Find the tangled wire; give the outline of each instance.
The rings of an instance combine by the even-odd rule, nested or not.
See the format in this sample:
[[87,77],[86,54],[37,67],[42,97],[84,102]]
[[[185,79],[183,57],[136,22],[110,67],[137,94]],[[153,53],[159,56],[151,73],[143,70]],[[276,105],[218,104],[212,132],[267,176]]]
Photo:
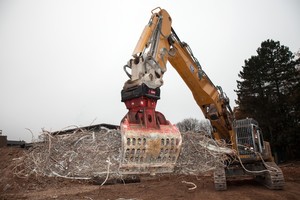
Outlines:
[[217,166],[224,165],[225,161],[229,160],[228,154],[233,154],[232,149],[227,148],[225,142],[221,143],[216,141],[209,136],[202,132],[202,133],[189,132],[181,133],[183,138],[183,143],[180,155],[177,161],[176,165],[175,172],[181,174],[189,174],[196,175],[203,174],[210,171],[214,170]]
[[[49,132],[45,131],[41,134],[42,142],[37,142],[33,143],[33,147],[22,157],[16,160],[16,166],[14,169],[14,174],[19,177],[27,177],[31,175],[54,177],[60,177],[74,179],[91,179],[94,177],[100,177],[106,180],[109,178],[119,178],[123,176],[119,172],[119,168],[121,160],[121,135],[119,130],[108,129],[103,127],[100,131],[89,131],[80,129],[76,129],[73,133],[61,135],[53,135]],[[220,147],[226,144],[220,145],[214,140],[203,133],[187,132],[182,134],[183,140],[182,149],[175,168],[175,173],[182,174],[193,174],[198,175],[212,170],[225,160],[226,147]]]
[[92,131],[87,131],[79,129],[70,134],[58,135],[51,135],[48,131],[43,131],[41,138],[43,138],[43,142],[39,142],[33,143],[33,147],[20,159],[18,159],[18,164],[15,170],[15,175],[22,177],[26,177],[32,174],[51,177],[55,176],[67,178],[86,179],[90,179],[91,177],[102,176],[106,176],[109,166],[109,172],[111,176],[117,172],[118,167],[121,143],[121,138],[119,133],[117,130],[113,130],[102,128],[101,130],[96,132]]

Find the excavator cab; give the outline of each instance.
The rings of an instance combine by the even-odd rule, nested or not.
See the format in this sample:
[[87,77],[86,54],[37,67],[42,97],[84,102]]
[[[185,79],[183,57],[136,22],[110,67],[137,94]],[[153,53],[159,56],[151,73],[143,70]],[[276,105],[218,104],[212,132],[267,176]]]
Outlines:
[[257,157],[257,153],[263,153],[264,148],[265,150],[262,133],[258,125],[257,121],[251,118],[247,118],[247,119],[238,120],[234,121],[234,122],[233,126],[236,134],[236,138],[238,149],[238,153],[240,156],[242,160],[252,159]]
[[157,101],[160,97],[160,88],[152,89],[143,84],[129,90],[127,89],[121,91],[122,99],[122,103],[123,101],[129,111],[122,120],[120,125],[122,141],[122,147],[120,170],[122,174],[149,174],[154,175],[157,173],[169,173],[173,172],[176,162],[180,152],[182,141],[181,135],[176,126],[171,124],[164,116],[162,113],[155,111]]

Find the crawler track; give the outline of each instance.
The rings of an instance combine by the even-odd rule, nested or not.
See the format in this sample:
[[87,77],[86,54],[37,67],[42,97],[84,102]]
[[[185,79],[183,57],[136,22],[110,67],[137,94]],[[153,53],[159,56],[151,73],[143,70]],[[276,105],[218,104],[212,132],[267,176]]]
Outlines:
[[221,167],[216,168],[216,170],[214,172],[214,177],[213,175],[215,188],[217,191],[222,191],[227,190],[226,176],[225,172],[225,168],[220,166]]
[[266,173],[264,181],[264,184],[270,189],[278,190],[283,189],[285,181],[284,182],[284,177],[281,169],[273,162],[266,162],[266,168],[270,171]]
[[265,165],[267,172],[264,173],[264,175],[256,176],[256,180],[264,185],[270,189],[275,190],[280,190],[284,188],[285,182],[283,174],[281,169],[273,162],[266,162]]

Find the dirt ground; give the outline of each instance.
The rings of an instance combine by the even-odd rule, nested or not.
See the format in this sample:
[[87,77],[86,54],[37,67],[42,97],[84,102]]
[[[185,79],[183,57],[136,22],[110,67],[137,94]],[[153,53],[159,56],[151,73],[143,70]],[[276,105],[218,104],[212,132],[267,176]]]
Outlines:
[[[107,185],[102,186],[93,184],[91,181],[81,181],[42,177],[18,178],[13,175],[14,164],[13,159],[16,159],[22,155],[24,149],[13,147],[5,147],[0,149],[0,200],[13,199],[30,199],[34,200],[41,199],[80,199],[93,200],[97,199],[116,200],[148,200],[161,199],[166,200],[197,199],[223,199],[238,200],[243,199],[247,200],[276,199],[288,199],[286,200],[300,199],[300,161],[281,164],[280,166],[285,176],[286,184],[283,190],[276,191],[268,189],[252,180],[234,181],[228,181],[228,190],[220,192],[215,191],[211,176],[182,176],[168,175],[157,177],[150,177],[146,176],[141,178],[140,182],[134,183]],[[187,182],[193,182],[198,188],[188,190],[194,186]]]

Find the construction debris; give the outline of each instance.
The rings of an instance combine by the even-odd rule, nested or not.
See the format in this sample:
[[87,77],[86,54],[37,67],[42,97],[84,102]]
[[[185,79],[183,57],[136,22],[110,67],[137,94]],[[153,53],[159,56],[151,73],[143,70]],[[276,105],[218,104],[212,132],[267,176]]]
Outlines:
[[[96,131],[80,129],[77,129],[72,133],[60,135],[54,135],[47,131],[43,131],[40,137],[43,142],[35,142],[30,150],[29,149],[23,157],[16,159],[16,166],[14,169],[14,174],[19,177],[27,177],[31,175],[54,177],[61,177],[71,179],[92,179],[96,177],[103,180],[103,184],[109,179],[122,179],[124,175],[119,172],[119,168],[121,160],[121,136],[119,130],[102,127],[101,129]],[[181,174],[192,174],[197,175],[205,173],[212,170],[226,158],[225,153],[228,153],[229,149],[219,144],[214,140],[203,133],[186,132],[182,134],[183,140],[183,144],[179,158],[178,158],[174,173]]]
[[177,161],[175,172],[179,174],[186,174],[197,175],[206,173],[213,170],[218,166],[223,165],[228,158],[227,153],[233,154],[231,149],[226,147],[226,143],[221,143],[214,140],[203,132],[199,133],[191,132],[185,132],[181,133],[183,138],[183,143],[181,152],[179,157]]

